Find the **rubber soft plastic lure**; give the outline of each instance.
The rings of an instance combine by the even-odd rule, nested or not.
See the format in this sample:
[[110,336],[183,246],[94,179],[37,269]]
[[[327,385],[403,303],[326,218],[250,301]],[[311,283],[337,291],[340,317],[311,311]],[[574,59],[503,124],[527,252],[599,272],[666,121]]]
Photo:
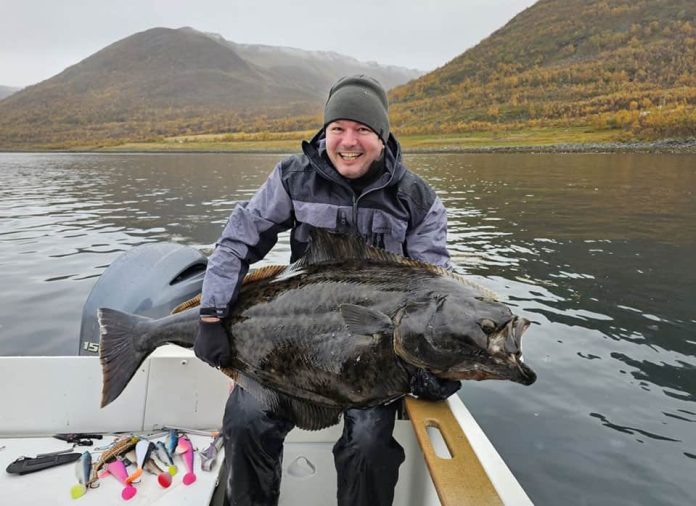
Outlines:
[[125,486],[121,493],[121,497],[125,500],[128,500],[135,496],[137,491],[135,487],[128,481],[128,473],[125,465],[121,460],[114,458],[113,460],[106,462],[106,471],[101,475],[110,474],[120,481]]
[[196,481],[196,476],[193,471],[194,451],[192,443],[186,436],[182,436],[179,440],[178,447],[178,452],[181,453],[183,459],[186,466],[187,472],[183,478],[183,483],[186,485],[190,485]]
[[163,471],[152,458],[148,458],[144,465],[144,468],[148,473],[156,475],[159,485],[165,488],[170,487],[172,480],[172,475],[168,472]]
[[201,469],[204,471],[211,471],[214,465],[220,450],[222,446],[223,442],[222,434],[217,434],[214,438],[210,445],[202,451],[199,451],[201,462]]
[[157,440],[156,445],[156,453],[157,457],[161,462],[167,466],[169,472],[173,477],[177,472],[177,468],[174,464],[173,460],[169,455],[163,442]]
[[86,451],[82,453],[82,454],[76,465],[76,474],[78,481],[71,489],[71,497],[74,499],[81,497],[86,493],[91,474],[92,459],[90,452]]
[[143,472],[144,464],[150,456],[151,452],[154,450],[154,446],[152,442],[142,439],[135,445],[136,461],[136,470],[126,478],[130,484],[131,483],[139,478]]
[[89,481],[88,486],[93,484],[97,479],[99,472],[106,463],[117,456],[125,453],[135,446],[138,441],[138,437],[130,436],[116,441],[102,453],[97,463],[93,466],[92,475]]
[[177,448],[178,442],[178,432],[174,429],[170,429],[166,438],[165,446],[170,457],[173,459]]

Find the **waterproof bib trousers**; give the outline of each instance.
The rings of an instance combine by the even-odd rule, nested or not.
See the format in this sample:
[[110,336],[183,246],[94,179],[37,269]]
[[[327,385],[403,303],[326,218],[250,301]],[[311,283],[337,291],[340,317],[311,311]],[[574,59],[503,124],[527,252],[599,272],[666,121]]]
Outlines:
[[[282,471],[283,442],[285,438],[294,425],[290,422],[266,412],[255,398],[237,385],[228,399],[223,420],[223,429],[227,478],[226,489],[227,500],[231,506],[273,506],[278,504]],[[392,504],[398,476],[398,469],[405,457],[403,449],[392,436],[398,402],[389,405],[363,409],[351,409],[344,412],[344,431],[333,450],[337,474],[337,506],[387,506]]]

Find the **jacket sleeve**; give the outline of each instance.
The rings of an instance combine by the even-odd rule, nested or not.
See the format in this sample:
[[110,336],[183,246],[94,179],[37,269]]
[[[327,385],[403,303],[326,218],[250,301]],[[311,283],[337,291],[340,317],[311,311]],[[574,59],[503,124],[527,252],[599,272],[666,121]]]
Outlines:
[[281,165],[279,164],[249,202],[238,204],[232,212],[213,253],[209,258],[203,283],[200,314],[207,315],[226,316],[230,305],[235,302],[242,280],[248,271],[249,265],[263,258],[275,244],[279,233],[290,228],[292,219],[292,202],[281,180]]
[[436,197],[432,205],[421,222],[407,232],[405,243],[405,252],[408,257],[423,261],[449,269],[451,269],[450,256],[447,247],[447,217],[446,210],[439,197]]

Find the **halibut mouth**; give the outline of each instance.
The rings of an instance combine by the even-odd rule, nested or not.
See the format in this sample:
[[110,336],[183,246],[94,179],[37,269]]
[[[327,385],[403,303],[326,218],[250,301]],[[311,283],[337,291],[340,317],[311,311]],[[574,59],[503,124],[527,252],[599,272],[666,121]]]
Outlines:
[[[501,379],[506,379],[526,385],[530,385],[534,383],[537,378],[536,374],[524,362],[521,349],[521,340],[523,335],[532,323],[525,318],[515,316],[496,333],[497,335],[489,340],[489,352],[495,364],[491,376],[487,379],[494,379],[496,372],[500,373],[499,368],[503,368]],[[505,375],[508,371],[510,375]]]
[[[502,325],[488,336],[487,346],[485,349],[474,344],[470,344],[470,349],[465,360],[444,370],[431,369],[439,376],[455,380],[506,380],[529,386],[535,382],[538,375],[528,366],[524,362],[521,349],[521,338],[531,324],[529,320],[514,315],[510,320]],[[425,368],[425,363],[415,363],[414,357],[408,355],[407,351],[401,346],[395,346],[395,351],[406,361]]]
[[523,358],[521,350],[521,340],[522,336],[532,324],[529,320],[515,316],[505,327],[507,333],[507,337],[505,341],[506,352],[513,354],[509,358],[512,363],[517,366],[517,370],[519,374],[510,379],[525,385],[531,385],[536,381],[537,377],[535,372],[525,364]]

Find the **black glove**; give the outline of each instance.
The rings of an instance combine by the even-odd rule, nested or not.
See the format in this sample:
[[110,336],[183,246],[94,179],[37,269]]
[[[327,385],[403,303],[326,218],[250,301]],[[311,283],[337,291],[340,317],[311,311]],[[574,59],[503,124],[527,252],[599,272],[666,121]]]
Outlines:
[[229,339],[221,321],[211,322],[207,322],[200,320],[198,330],[194,344],[194,351],[196,356],[213,367],[219,367],[228,366],[230,361],[230,348]]
[[421,399],[433,401],[446,399],[460,389],[461,385],[460,381],[439,378],[433,374],[424,369],[417,369],[410,381],[411,393]]

